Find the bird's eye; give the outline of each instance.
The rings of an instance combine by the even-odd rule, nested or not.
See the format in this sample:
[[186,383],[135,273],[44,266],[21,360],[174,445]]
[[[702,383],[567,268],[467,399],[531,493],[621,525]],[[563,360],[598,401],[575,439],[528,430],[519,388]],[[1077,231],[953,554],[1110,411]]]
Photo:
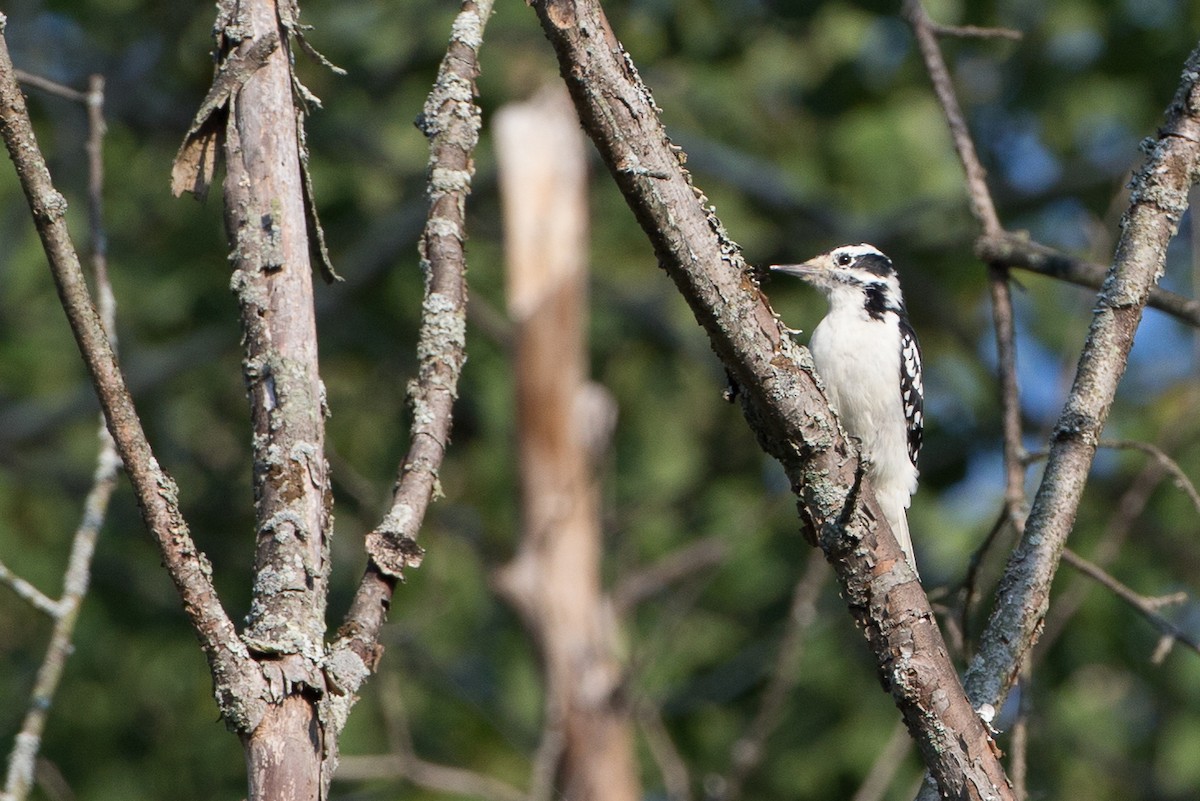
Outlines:
[[848,254],[841,254],[836,257],[836,263],[840,266],[848,266],[851,264],[852,260],[851,256]]

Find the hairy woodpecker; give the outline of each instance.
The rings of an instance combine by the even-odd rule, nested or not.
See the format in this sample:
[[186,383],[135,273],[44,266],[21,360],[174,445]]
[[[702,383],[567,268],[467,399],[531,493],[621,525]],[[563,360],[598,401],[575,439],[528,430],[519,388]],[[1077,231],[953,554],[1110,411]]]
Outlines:
[[860,442],[861,454],[878,502],[912,569],[917,570],[905,512],[918,485],[917,458],[923,438],[923,396],[920,347],[907,316],[896,271],[890,259],[876,248],[866,243],[842,246],[801,264],[771,266],[772,271],[797,276],[822,291],[829,303],[829,311],[813,331],[809,347],[829,400],[847,434]]

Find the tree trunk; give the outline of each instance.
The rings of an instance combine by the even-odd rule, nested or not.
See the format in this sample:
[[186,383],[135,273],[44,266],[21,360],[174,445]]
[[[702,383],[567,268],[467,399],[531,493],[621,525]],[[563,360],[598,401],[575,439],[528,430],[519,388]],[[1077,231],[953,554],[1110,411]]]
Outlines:
[[519,610],[539,644],[547,686],[547,742],[562,744],[556,765],[558,789],[568,801],[635,801],[640,798],[628,705],[622,691],[623,669],[615,654],[616,627],[600,581],[601,538],[597,487],[590,464],[588,426],[596,423],[583,413],[587,398],[585,337],[586,317],[586,163],[578,123],[563,90],[545,91],[529,103],[508,107],[496,115],[495,125],[505,217],[509,312],[516,325],[515,343],[523,539],[516,559],[501,572],[500,587]]

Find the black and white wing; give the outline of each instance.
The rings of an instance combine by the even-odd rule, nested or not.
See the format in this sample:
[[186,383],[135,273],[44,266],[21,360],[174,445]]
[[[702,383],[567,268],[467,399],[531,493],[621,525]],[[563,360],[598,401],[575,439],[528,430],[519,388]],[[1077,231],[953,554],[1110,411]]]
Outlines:
[[910,459],[915,466],[922,443],[923,433],[923,398],[922,365],[920,347],[914,331],[906,318],[902,316],[899,321],[900,341],[900,384],[902,404],[907,426],[908,448]]

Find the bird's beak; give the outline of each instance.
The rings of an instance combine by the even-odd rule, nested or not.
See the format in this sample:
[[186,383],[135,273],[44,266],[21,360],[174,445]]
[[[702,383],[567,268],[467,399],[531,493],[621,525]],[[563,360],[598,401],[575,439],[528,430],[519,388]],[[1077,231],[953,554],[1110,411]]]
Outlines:
[[798,264],[771,265],[769,269],[773,272],[804,278],[814,276],[826,271],[828,267],[826,254]]

